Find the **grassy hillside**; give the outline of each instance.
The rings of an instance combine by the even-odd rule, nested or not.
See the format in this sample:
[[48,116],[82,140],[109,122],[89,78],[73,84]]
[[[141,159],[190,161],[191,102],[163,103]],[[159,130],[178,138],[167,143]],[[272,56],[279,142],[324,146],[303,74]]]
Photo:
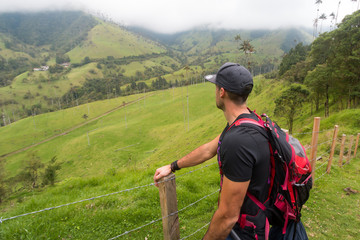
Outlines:
[[[148,79],[161,74],[172,72],[180,66],[179,61],[172,56],[165,55],[165,47],[158,43],[136,34],[114,24],[97,19],[89,15],[79,12],[56,12],[52,13],[24,14],[17,13],[11,14],[0,14],[0,19],[9,20],[0,24],[0,85],[5,86],[0,88],[0,106],[8,124],[25,117],[62,109],[66,107],[78,105],[79,99],[74,102],[74,98],[78,98],[77,93],[71,97],[71,90],[83,86],[87,80],[100,81],[105,85],[114,79],[118,81],[116,88],[129,82]],[[54,71],[37,72],[31,70],[35,67],[46,65],[55,68],[55,56],[62,56],[66,54],[72,62],[71,68]],[[82,103],[95,100],[87,97],[81,99]],[[106,90],[114,96],[114,85]],[[97,91],[91,92],[87,89],[87,95],[98,95]],[[108,95],[94,98],[99,99],[110,98]],[[44,32],[48,33],[45,38],[41,37]],[[35,24],[42,22],[43,28]],[[53,29],[49,30],[52,25],[56,25]],[[89,61],[84,63],[86,56]],[[48,22],[42,21],[48,17]],[[2,118],[1,123],[5,125]]]
[[[28,192],[21,189],[21,183],[14,183],[10,186],[14,192],[6,202],[1,205],[1,215],[4,219],[8,217],[45,208],[135,187],[150,184],[156,168],[177,159],[197,146],[214,138],[226,124],[221,111],[216,108],[214,100],[214,85],[206,83],[185,87],[160,91],[137,102],[81,127],[65,135],[21,153],[4,158],[6,177],[15,176],[24,166],[24,160],[29,159],[29,154],[34,153],[46,164],[55,155],[62,164],[55,186],[40,188]],[[160,218],[158,191],[153,185],[141,188],[33,215],[6,221],[1,224],[0,239],[43,239],[47,238],[108,239]],[[360,188],[358,179],[359,164],[358,159],[341,169],[334,166],[332,174],[319,180],[304,211],[304,222],[312,239],[337,239],[345,234],[348,239],[358,239],[357,227],[360,221],[357,217],[358,195],[347,196],[341,193],[344,187]],[[212,214],[216,208],[219,179],[217,166],[214,164],[190,174],[182,175],[197,168],[180,170],[177,174],[177,190],[179,210],[205,196],[212,195],[180,213],[181,237],[187,236],[210,221]],[[18,147],[25,146],[32,141],[38,141],[46,134],[52,135],[56,129],[68,128],[84,121],[80,116],[89,109],[86,105],[42,115],[26,119],[0,129],[0,142],[15,142]],[[266,111],[270,116],[273,109],[272,100],[278,92],[283,86],[277,82],[256,77],[255,84],[262,87],[258,94],[253,94],[249,100],[249,106],[259,112]],[[325,130],[340,122],[340,133],[347,132],[353,134],[360,131],[358,120],[360,112],[356,109],[344,111],[322,121],[321,128]],[[126,235],[119,239],[162,239],[162,229],[160,221]],[[90,112],[95,111],[102,112],[130,99],[119,98],[90,104]],[[304,116],[298,116],[295,131],[301,130],[305,133],[312,129],[312,116],[304,110]],[[329,131],[320,134],[319,142],[325,141]],[[187,117],[187,88],[189,92],[189,121]],[[309,134],[304,134],[304,145],[308,144]],[[204,233],[205,229],[192,238],[197,240]],[[345,203],[341,205],[336,204],[341,198]],[[36,118],[36,128],[28,126],[33,124]],[[215,163],[214,159],[208,163]],[[335,219],[329,222],[330,217]]]
[[15,59],[18,58],[26,58],[32,60],[34,60],[30,55],[25,52],[15,51],[6,47],[6,42],[13,40],[9,37],[2,33],[0,33],[0,56],[5,59],[9,60],[11,58]]
[[86,78],[97,77],[102,78],[102,73],[98,70],[96,70],[96,63],[91,63],[78,68],[69,69],[69,70],[61,74],[51,74],[48,72],[37,72],[29,71],[17,76],[13,81],[11,85],[0,88],[0,96],[3,102],[8,102],[3,110],[7,112],[6,116],[11,116],[11,122],[19,119],[21,114],[20,111],[27,109],[34,109],[34,106],[38,106],[35,114],[48,111],[47,109],[61,108],[64,103],[58,103],[58,99],[62,97],[69,89],[75,86],[80,86],[85,82]]
[[154,42],[132,33],[118,26],[107,23],[101,22],[92,29],[91,29],[86,40],[76,47],[67,53],[69,56],[72,62],[81,62],[85,56],[92,58],[105,58],[108,56],[112,56],[116,58],[131,56],[136,56],[154,53],[160,53],[165,51],[165,48]]
[[245,55],[239,51],[239,43],[233,39],[234,37],[239,34],[243,40],[250,40],[255,50],[252,61],[258,65],[264,64],[264,59],[271,57],[272,59],[281,57],[286,52],[287,52],[299,42],[310,43],[312,39],[311,35],[307,32],[301,29],[280,29],[272,31],[268,30],[220,30],[196,29],[172,35],[160,34],[153,33],[143,29],[135,28],[133,30],[158,41],[170,47],[186,54],[190,62],[194,61],[198,58],[202,58],[202,63],[205,63],[212,59],[215,55],[220,58],[227,58],[231,61],[239,62],[244,61],[244,56],[240,57],[239,55]]

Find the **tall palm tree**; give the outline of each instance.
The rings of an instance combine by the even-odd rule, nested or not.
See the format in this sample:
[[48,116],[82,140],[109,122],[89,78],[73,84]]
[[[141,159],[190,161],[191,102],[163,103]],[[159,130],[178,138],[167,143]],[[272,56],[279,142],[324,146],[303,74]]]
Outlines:
[[317,17],[318,19],[319,9],[320,4],[322,4],[322,0],[316,0],[315,3],[317,6]]
[[335,27],[337,24],[337,20],[340,6],[341,2],[342,1],[339,1],[336,15],[335,20]]
[[249,57],[254,51],[254,47],[251,45],[250,40],[243,40],[241,45],[239,49],[240,50],[241,50],[245,53],[246,59],[248,66],[249,71],[250,69],[250,67],[251,63]]
[[319,35],[322,31],[322,29],[323,21],[327,19],[326,15],[324,13],[318,18],[322,20],[321,23],[321,24]]
[[241,37],[240,34],[237,34],[235,37],[236,42],[237,41],[241,41]]
[[335,13],[333,12],[328,16],[331,17],[331,21],[330,30],[332,30],[333,24],[333,22],[335,18]]
[[[321,3],[322,5],[322,0],[316,0],[315,3],[316,6],[317,4],[317,13],[316,18],[314,22],[314,26],[315,34],[316,35],[318,31],[317,30],[318,25],[319,11],[319,7]],[[314,38],[316,37],[315,35]]]
[[313,27],[314,25],[313,34],[313,38],[315,39],[317,34],[317,30],[318,18],[315,18],[314,20]]
[[[238,41],[239,47],[240,49],[240,45],[242,40],[240,34],[237,34],[234,38],[237,43]],[[239,59],[240,61],[240,58]]]

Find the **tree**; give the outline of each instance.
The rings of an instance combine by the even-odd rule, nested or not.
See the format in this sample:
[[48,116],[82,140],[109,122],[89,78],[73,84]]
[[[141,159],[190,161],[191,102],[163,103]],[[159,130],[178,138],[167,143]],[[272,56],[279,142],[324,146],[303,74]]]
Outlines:
[[56,53],[56,64],[61,64],[63,63],[70,62],[70,59],[68,55],[59,53]]
[[333,12],[328,16],[331,17],[330,32],[334,26],[333,27],[333,23],[335,19],[335,13]]
[[319,108],[319,104],[321,99],[325,94],[326,101],[325,99],[325,117],[329,117],[329,88],[331,85],[331,73],[327,67],[326,64],[321,64],[323,65],[318,65],[314,70],[309,72],[306,77],[305,82],[304,82],[314,94],[315,106],[316,104],[316,110],[320,109]]
[[[315,103],[318,110],[321,100],[325,97],[325,116],[329,116],[330,99],[339,104],[341,109],[345,108],[343,100],[346,100],[348,108],[357,106],[360,101],[360,44],[359,46],[360,32],[359,24],[360,18],[360,12],[356,12],[351,15],[346,16],[341,24],[333,31],[324,33],[313,42],[311,46],[311,50],[306,60],[309,64],[308,71],[305,79],[305,83],[311,91],[311,97]],[[335,15],[331,14],[332,18]]]
[[[241,40],[242,40],[240,34],[237,34],[234,38],[237,43],[238,41],[239,46],[240,46]],[[239,48],[240,48],[240,47],[239,47]]]
[[321,23],[320,32],[321,34],[322,30],[323,21],[327,19],[326,15],[324,13],[318,18],[322,20]]
[[64,69],[64,67],[58,64],[56,64],[54,65],[49,67],[49,72],[52,73],[61,73]]
[[83,64],[87,64],[91,62],[91,60],[87,55],[83,60]]
[[42,177],[43,179],[43,183],[44,185],[48,185],[49,183],[53,186],[57,175],[57,171],[61,169],[61,167],[59,163],[56,163],[57,158],[55,155],[50,161],[49,165],[46,167],[44,173]]
[[303,43],[300,43],[296,45],[295,48],[290,49],[290,50],[283,58],[279,68],[279,75],[282,76],[286,71],[290,70],[292,66],[301,61],[304,61],[310,48],[309,46],[303,45]]
[[322,0],[316,0],[315,3],[317,6],[317,15],[315,20],[314,21],[314,36],[313,36],[315,39],[317,32],[318,23],[319,15],[319,7],[321,3],[322,5]]
[[251,62],[249,58],[250,58],[251,54],[255,51],[254,46],[251,45],[251,40],[242,40],[240,35],[238,33],[234,38],[239,44],[239,51],[240,49],[243,53],[244,52],[246,59],[246,63],[248,67],[249,71],[250,71]]
[[29,154],[28,153],[27,158],[24,162],[24,168],[21,172],[19,176],[20,180],[23,181],[25,186],[28,186],[32,188],[36,188],[39,175],[39,169],[41,169],[44,165],[41,161],[40,157],[37,156],[36,153],[33,152]]
[[243,41],[239,50],[242,50],[244,53],[246,57],[246,61],[248,66],[249,72],[250,70],[251,63],[250,58],[251,55],[254,51],[254,47],[251,45],[250,40],[243,40]]
[[335,18],[335,27],[337,24],[337,20],[340,6],[341,2],[340,0],[339,0],[338,4],[337,11]]
[[285,117],[287,121],[289,129],[289,133],[292,134],[294,117],[295,117],[297,113],[301,110],[302,105],[306,100],[309,94],[309,91],[298,84],[292,84],[289,88],[282,93],[281,96],[276,99],[275,102],[276,105],[274,113],[277,116]]

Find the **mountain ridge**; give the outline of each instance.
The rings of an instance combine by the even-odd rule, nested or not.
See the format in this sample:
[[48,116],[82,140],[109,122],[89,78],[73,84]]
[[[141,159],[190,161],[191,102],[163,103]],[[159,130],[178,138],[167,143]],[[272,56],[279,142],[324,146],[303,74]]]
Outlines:
[[[166,81],[171,81],[186,85],[189,76],[196,77],[203,75],[207,72],[213,72],[226,61],[238,62],[243,65],[248,65],[247,56],[239,50],[239,43],[233,38],[240,33],[242,39],[250,40],[256,51],[251,55],[252,71],[254,75],[265,73],[277,68],[284,53],[283,46],[290,47],[303,40],[309,42],[310,37],[305,31],[295,30],[282,30],[276,31],[264,30],[244,31],[240,32],[236,30],[214,30],[203,28],[199,28],[172,35],[162,35],[162,41],[156,39],[156,34],[148,30],[144,32],[101,19],[83,12],[76,11],[54,12],[0,14],[0,64],[0,106],[10,123],[20,118],[46,112],[59,110],[79,103],[79,96],[83,96],[82,103],[136,92],[153,90],[152,82],[158,81],[158,77],[166,77]],[[36,72],[32,69],[47,65],[50,71]],[[65,68],[59,65],[64,62],[71,62],[70,68]],[[190,66],[191,72],[181,70],[186,66]],[[83,88],[84,85],[92,88]]]

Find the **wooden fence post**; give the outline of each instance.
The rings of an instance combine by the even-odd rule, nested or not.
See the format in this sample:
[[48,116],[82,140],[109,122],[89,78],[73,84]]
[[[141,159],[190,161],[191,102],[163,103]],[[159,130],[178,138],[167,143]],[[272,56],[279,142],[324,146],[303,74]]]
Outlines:
[[339,167],[342,167],[342,162],[344,151],[345,143],[346,139],[346,135],[344,133],[342,136],[341,145],[339,159]]
[[164,240],[176,240],[180,239],[179,223],[178,214],[176,189],[175,176],[172,172],[171,174],[161,179],[159,185],[159,190],[161,210],[163,219],[162,218],[163,228]]
[[349,140],[350,144],[349,142],[348,154],[346,163],[347,165],[350,161],[351,153],[352,150],[353,138],[355,136],[351,135],[350,138],[350,142]]
[[357,134],[357,135],[355,147],[354,152],[354,158],[356,158],[356,155],[359,142],[360,133]]
[[320,127],[320,117],[315,117],[314,120],[313,130],[312,134],[311,151],[311,156],[310,154],[312,173],[313,181],[313,183],[315,178],[314,175],[315,175],[316,159],[317,148],[319,131]]
[[335,125],[334,130],[333,139],[331,147],[331,150],[328,163],[327,168],[327,173],[330,173],[332,162],[333,157],[335,149],[337,139],[338,129],[338,125]]

